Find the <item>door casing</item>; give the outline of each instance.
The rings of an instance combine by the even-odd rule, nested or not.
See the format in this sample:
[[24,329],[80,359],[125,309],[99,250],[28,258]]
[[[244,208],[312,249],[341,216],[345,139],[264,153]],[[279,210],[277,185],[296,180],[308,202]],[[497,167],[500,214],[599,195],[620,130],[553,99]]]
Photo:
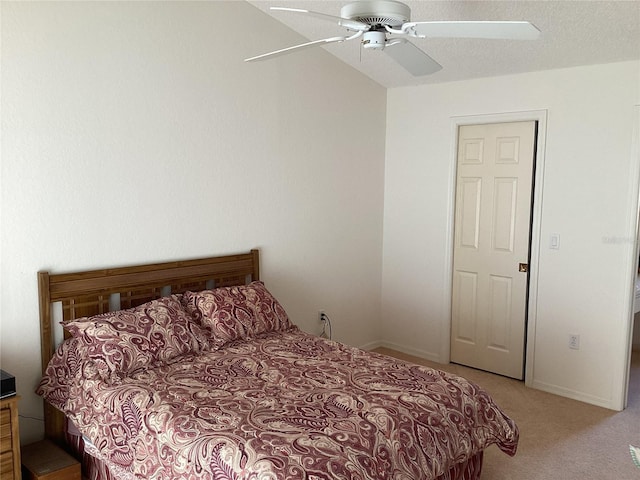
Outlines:
[[621,410],[627,407],[628,401],[631,357],[632,353],[633,328],[634,324],[635,284],[638,270],[635,266],[640,254],[640,105],[634,105],[634,123],[632,137],[630,183],[630,201],[636,203],[636,208],[633,212],[633,216],[628,223],[633,226],[634,241],[630,252],[632,256],[628,264],[632,267],[628,273],[629,281],[627,308],[627,322],[626,329],[628,337],[625,347],[625,359],[624,368],[613,373],[614,385],[622,383],[622,390],[618,404],[616,409]]

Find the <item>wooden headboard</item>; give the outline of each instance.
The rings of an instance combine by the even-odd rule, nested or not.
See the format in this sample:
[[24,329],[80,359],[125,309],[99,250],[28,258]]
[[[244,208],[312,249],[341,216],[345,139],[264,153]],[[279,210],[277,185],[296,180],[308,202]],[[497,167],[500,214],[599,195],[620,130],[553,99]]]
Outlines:
[[[179,261],[58,274],[38,271],[42,367],[44,372],[56,348],[51,304],[62,303],[62,321],[100,314],[113,310],[131,308],[166,295],[217,287],[246,284],[259,279],[259,251],[255,249],[248,253]],[[44,401],[45,436],[60,444],[64,444],[65,419],[63,413]]]

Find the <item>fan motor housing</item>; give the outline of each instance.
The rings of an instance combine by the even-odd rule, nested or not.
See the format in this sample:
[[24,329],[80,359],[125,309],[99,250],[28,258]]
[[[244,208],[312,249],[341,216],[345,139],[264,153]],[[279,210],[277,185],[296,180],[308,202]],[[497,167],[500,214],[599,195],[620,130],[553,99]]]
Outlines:
[[363,34],[362,46],[366,49],[383,50],[386,44],[386,34],[381,31],[368,31]]
[[398,28],[405,23],[410,21],[410,8],[406,5],[400,2],[392,0],[363,0],[350,3],[342,7],[340,14],[341,17],[359,21],[374,26],[388,26],[394,28]]

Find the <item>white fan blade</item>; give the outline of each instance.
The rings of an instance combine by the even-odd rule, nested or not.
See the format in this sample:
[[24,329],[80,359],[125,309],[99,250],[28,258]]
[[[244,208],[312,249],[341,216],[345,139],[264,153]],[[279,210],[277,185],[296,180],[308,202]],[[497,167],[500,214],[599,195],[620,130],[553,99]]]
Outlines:
[[249,58],[245,59],[244,62],[258,61],[267,59],[294,52],[300,50],[313,47],[331,43],[342,42],[350,38],[348,37],[332,37],[326,39],[318,40],[270,52]]
[[418,36],[430,38],[469,38],[492,39],[533,40],[538,38],[541,32],[531,23],[524,21],[430,21],[426,22],[410,22],[403,25],[402,30],[415,32]]
[[410,73],[415,76],[420,76],[432,74],[442,69],[442,66],[414,44],[403,39],[394,39],[393,43],[389,43],[384,50],[387,54]]
[[306,14],[318,18],[335,22],[340,26],[353,30],[360,31],[367,31],[372,27],[365,23],[345,18],[312,11],[304,9],[283,7],[270,7],[271,10]]

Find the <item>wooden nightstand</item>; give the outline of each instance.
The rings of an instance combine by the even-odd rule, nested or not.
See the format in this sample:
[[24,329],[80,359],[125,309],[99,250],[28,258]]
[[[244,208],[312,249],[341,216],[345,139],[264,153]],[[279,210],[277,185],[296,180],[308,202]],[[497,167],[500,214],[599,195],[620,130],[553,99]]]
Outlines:
[[45,440],[23,447],[22,452],[23,480],[81,480],[81,468],[80,464],[76,459],[48,440]]
[[19,435],[18,412],[18,395],[0,400],[0,478],[3,480],[21,480],[21,467],[20,469],[21,457]]

